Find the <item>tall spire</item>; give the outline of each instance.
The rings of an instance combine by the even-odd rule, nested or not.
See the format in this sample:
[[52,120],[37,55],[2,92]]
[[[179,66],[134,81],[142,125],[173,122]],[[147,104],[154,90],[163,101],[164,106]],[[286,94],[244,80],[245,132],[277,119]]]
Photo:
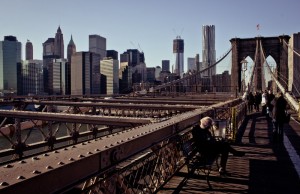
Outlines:
[[72,36],[71,34],[71,38],[67,47],[67,57],[69,62],[71,62],[71,58],[72,54],[74,54],[76,51],[76,46],[73,40]]
[[54,54],[59,58],[64,58],[64,47],[63,36],[60,26],[59,26],[57,30],[57,32],[55,36],[54,47]]
[[60,24],[57,30],[57,33],[62,33],[60,26]]
[[69,45],[75,45],[71,34],[71,38],[69,42]]

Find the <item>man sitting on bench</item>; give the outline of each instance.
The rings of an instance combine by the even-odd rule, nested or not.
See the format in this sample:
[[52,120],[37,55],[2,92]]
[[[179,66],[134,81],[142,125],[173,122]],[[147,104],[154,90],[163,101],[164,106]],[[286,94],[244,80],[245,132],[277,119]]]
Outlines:
[[221,154],[220,168],[219,171],[220,175],[228,175],[227,171],[226,170],[226,165],[228,157],[229,152],[233,154],[235,156],[244,156],[245,154],[244,152],[238,151],[231,147],[229,143],[225,141],[220,140],[222,141],[216,139],[212,134],[210,131],[214,123],[212,118],[208,117],[205,117],[200,120],[200,124],[199,125],[195,125],[192,130],[193,139],[196,146],[197,151],[205,155],[205,157],[215,157],[220,154]]

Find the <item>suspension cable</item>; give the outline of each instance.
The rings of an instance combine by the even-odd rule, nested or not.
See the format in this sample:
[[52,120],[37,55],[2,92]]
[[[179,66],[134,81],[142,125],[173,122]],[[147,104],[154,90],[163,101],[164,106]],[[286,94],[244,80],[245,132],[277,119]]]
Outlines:
[[249,89],[252,88],[253,82],[253,78],[256,67],[257,58],[258,54],[258,44],[256,44],[256,47],[254,60],[254,64],[252,68],[252,72],[249,80],[250,85],[249,83]]
[[265,55],[264,51],[262,47],[261,41],[259,41],[261,52],[262,50],[263,60],[264,58],[264,63],[268,64],[266,66],[268,70],[272,77],[272,78],[275,82],[280,90],[285,96],[294,109],[295,110],[298,112],[299,112],[299,103],[290,95],[276,78],[273,72],[272,72],[270,67],[265,57]]
[[300,55],[295,49],[290,46],[292,45],[289,45],[283,38],[283,42],[291,49],[292,49],[293,52],[300,57]]

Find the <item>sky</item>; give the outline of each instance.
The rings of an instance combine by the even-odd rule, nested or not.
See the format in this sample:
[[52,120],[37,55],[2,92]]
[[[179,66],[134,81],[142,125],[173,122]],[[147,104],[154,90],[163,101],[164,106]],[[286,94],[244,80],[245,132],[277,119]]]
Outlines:
[[[116,50],[120,54],[129,49],[138,49],[144,52],[147,67],[161,66],[161,60],[170,60],[170,65],[174,65],[175,57],[172,51],[173,41],[179,35],[184,41],[184,56],[185,70],[188,57],[195,57],[198,53],[202,61],[202,25],[215,25],[215,39],[216,57],[219,58],[231,48],[230,39],[235,38],[252,38],[258,36],[269,37],[283,35],[289,35],[300,32],[300,0],[176,0],[0,0],[0,40],[4,40],[4,36],[11,35],[16,36],[18,41],[22,43],[22,58],[25,59],[25,46],[27,39],[32,42],[34,51],[34,59],[42,59],[42,44],[50,37],[54,38],[58,27],[60,26],[64,37],[65,53],[72,34],[77,51],[88,51],[88,35],[97,34],[107,39],[107,50]],[[259,30],[256,28],[259,23]]]

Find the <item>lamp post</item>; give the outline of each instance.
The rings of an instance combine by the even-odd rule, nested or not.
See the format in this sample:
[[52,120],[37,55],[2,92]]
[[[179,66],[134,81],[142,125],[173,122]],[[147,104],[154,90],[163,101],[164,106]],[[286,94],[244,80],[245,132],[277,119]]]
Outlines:
[[240,90],[244,93],[246,90],[245,75],[245,71],[247,70],[247,66],[248,62],[246,59],[244,59],[241,61],[242,67],[241,69],[242,73],[242,90]]

